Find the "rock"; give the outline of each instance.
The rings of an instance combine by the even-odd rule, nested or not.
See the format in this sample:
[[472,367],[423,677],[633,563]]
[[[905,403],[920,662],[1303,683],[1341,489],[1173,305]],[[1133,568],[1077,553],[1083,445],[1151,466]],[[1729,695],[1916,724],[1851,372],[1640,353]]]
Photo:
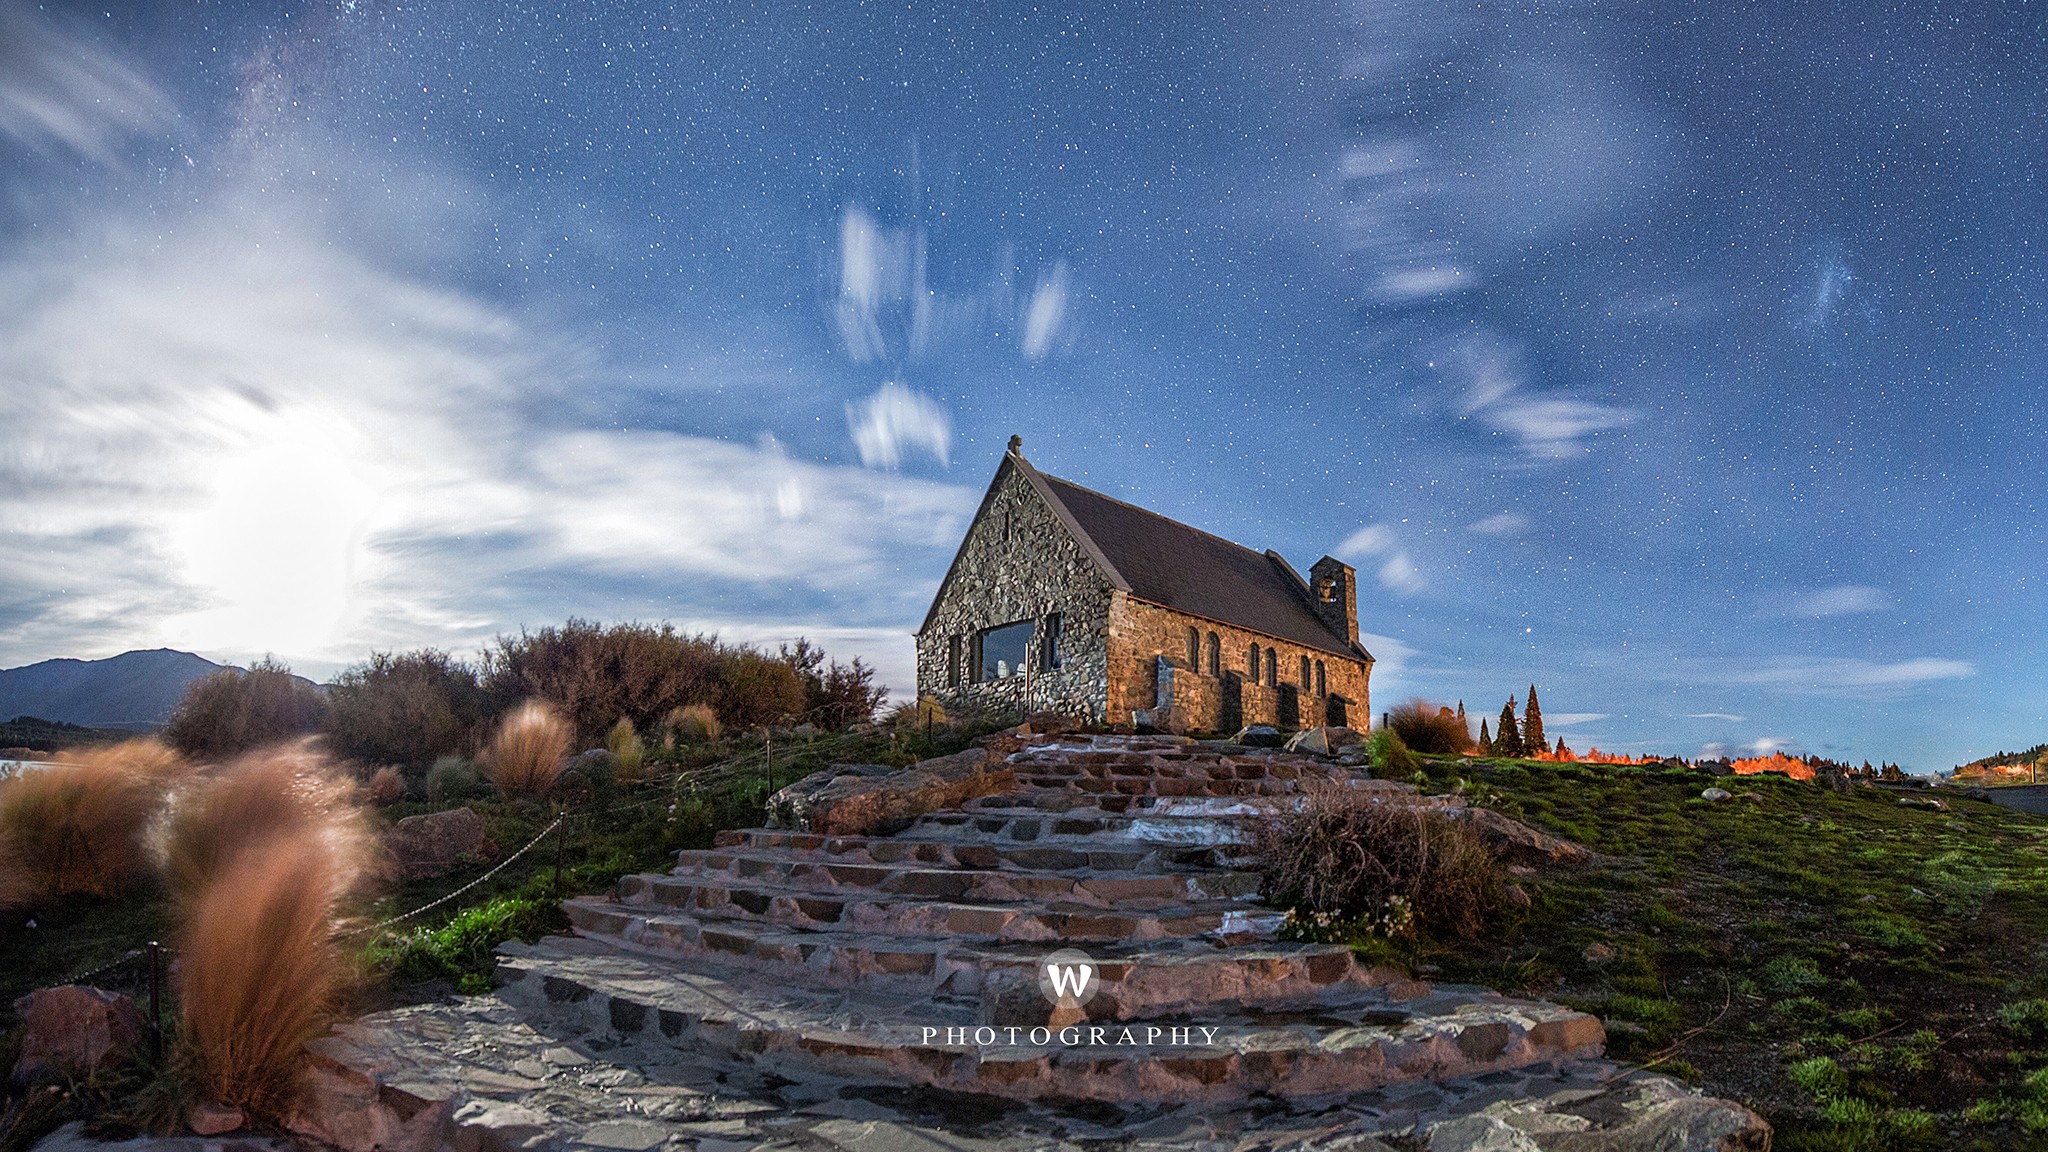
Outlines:
[[1990,792],[1986,787],[1974,786],[1965,789],[1964,794],[1969,799],[1981,801],[1987,801],[1991,800]]
[[444,875],[464,863],[479,861],[496,855],[498,848],[489,838],[481,818],[471,809],[463,807],[440,812],[408,817],[397,822],[385,839],[398,874],[403,880],[416,880]]
[[874,766],[838,766],[802,779],[771,796],[767,804],[770,827],[797,829],[825,835],[873,835],[894,833],[925,813],[960,805],[975,797],[1002,792],[1014,786],[1014,775],[993,744],[918,763],[902,771],[881,769],[886,775],[876,774]]
[[1524,908],[1532,906],[1533,902],[1532,898],[1520,884],[1511,884],[1506,885],[1505,892],[1506,899],[1511,905]]
[[1715,802],[1723,801],[1731,798],[1732,793],[1719,787],[1707,787],[1701,794],[1702,799]]
[[240,1129],[246,1121],[240,1109],[218,1103],[202,1102],[193,1105],[188,1109],[186,1119],[191,1130],[199,1136],[214,1136]]
[[1899,806],[1936,811],[1949,812],[1949,806],[1944,800],[1934,797],[1903,796],[1898,799]]
[[1263,724],[1253,724],[1241,728],[1232,738],[1233,742],[1240,745],[1256,747],[1280,747],[1284,742],[1284,737],[1278,728]]
[[789,730],[792,737],[810,738],[819,735],[822,730],[815,724],[804,722]]
[[1579,863],[1591,857],[1591,852],[1583,846],[1548,835],[1520,822],[1488,809],[1451,807],[1444,809],[1444,815],[1467,822],[1489,846],[1510,859],[1551,864]]
[[1596,942],[1587,946],[1583,953],[1584,959],[1593,963],[1603,963],[1613,960],[1618,953],[1615,948],[1603,942]]
[[19,1055],[11,1074],[17,1083],[24,1083],[39,1072],[67,1068],[83,1072],[130,1058],[144,1036],[143,1020],[133,1000],[120,994],[80,985],[64,985],[33,992],[14,1001],[14,1010],[22,1021]]
[[1723,759],[1717,760],[1702,760],[1697,767],[1715,776],[1730,776],[1734,775],[1733,765],[1730,761]]
[[1285,750],[1328,756],[1337,754],[1339,750],[1347,746],[1362,743],[1364,738],[1350,728],[1342,726],[1326,726],[1302,730],[1285,741]]

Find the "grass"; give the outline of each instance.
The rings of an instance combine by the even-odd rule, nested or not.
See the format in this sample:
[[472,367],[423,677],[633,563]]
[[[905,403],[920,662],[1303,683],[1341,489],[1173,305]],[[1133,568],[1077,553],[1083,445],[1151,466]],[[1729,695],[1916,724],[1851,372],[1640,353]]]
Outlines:
[[573,732],[550,705],[533,699],[508,713],[481,760],[488,778],[506,798],[517,800],[547,795],[561,776],[572,748]]
[[151,869],[144,835],[168,793],[191,769],[175,752],[152,740],[133,740],[83,751],[60,753],[56,764],[0,781],[0,907],[21,906],[69,896],[117,896],[139,883]]
[[[1900,807],[1896,794],[1866,787],[1845,796],[1812,784],[1768,777],[1716,778],[1684,768],[1419,757],[1417,780],[1433,793],[1463,789],[1470,799],[1596,850],[1593,863],[1518,878],[1532,901],[1504,909],[1483,941],[1356,939],[1359,950],[1435,979],[1477,982],[1598,1012],[1610,1022],[1610,1052],[1688,1075],[1706,1091],[1746,1101],[1779,1127],[1778,1149],[2048,1148],[2048,820],[1949,794],[1949,813]],[[1712,803],[1699,797],[1710,784],[1731,789],[1735,798]]]

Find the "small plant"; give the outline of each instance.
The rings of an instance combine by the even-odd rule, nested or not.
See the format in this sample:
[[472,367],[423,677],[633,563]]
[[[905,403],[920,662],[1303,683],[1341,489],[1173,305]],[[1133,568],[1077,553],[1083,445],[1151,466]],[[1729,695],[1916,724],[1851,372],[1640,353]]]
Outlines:
[[436,760],[426,774],[424,785],[428,799],[435,803],[445,803],[469,797],[476,791],[478,779],[474,765],[467,759],[457,756],[442,756]]
[[2026,999],[2005,1005],[1997,1010],[1996,1019],[2001,1027],[2015,1038],[2029,1044],[2037,1044],[2048,1039],[2048,1000],[2038,999]]
[[1973,915],[1988,897],[1997,891],[2004,879],[2003,872],[1984,863],[1973,853],[1953,849],[1930,858],[1921,870],[1921,880],[1939,899],[1944,911],[1951,915]]
[[639,782],[642,777],[647,750],[630,718],[621,717],[609,732],[606,746],[613,756],[615,779],[621,785],[629,786]]
[[1766,963],[1758,973],[1758,984],[1767,991],[1779,994],[1802,993],[1825,985],[1828,981],[1811,958],[1800,956],[1779,956]]
[[671,710],[666,721],[666,726],[676,740],[685,745],[714,745],[720,740],[721,726],[717,713],[709,704],[696,703]]
[[390,804],[402,798],[406,791],[403,775],[395,765],[384,765],[374,772],[366,786],[365,795],[369,802],[380,807]]
[[1389,779],[1405,778],[1419,771],[1419,764],[1398,733],[1390,728],[1384,727],[1373,732],[1366,742],[1372,772],[1380,778]]
[[485,774],[500,793],[510,799],[532,798],[547,795],[564,771],[571,747],[572,735],[568,725],[546,704],[535,699],[519,706],[507,714],[483,759]]

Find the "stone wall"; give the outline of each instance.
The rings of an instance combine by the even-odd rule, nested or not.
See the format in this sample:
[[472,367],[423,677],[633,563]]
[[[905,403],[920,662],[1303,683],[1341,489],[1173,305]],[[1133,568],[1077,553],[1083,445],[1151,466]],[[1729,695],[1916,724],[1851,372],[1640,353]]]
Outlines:
[[[1177,670],[1172,682],[1177,726],[1185,730],[1232,731],[1243,724],[1264,723],[1290,728],[1310,727],[1333,721],[1329,704],[1332,696],[1342,700],[1343,721],[1362,729],[1370,724],[1369,663],[1196,617],[1116,593],[1109,610],[1110,632],[1115,638],[1108,652],[1108,719],[1128,720],[1133,712],[1155,708],[1158,703],[1157,659],[1164,658]],[[1249,648],[1255,641],[1261,648],[1261,681],[1249,681]],[[1209,676],[1209,636],[1215,635],[1222,677]],[[1280,672],[1269,685],[1263,665],[1265,648],[1272,648]],[[1311,666],[1310,687],[1302,691],[1299,663],[1305,655]],[[1191,667],[1187,632],[1193,627],[1199,644]],[[1317,694],[1314,669],[1321,662],[1325,692]]]
[[[1030,711],[1050,710],[1103,722],[1129,719],[1129,712],[1106,714],[1108,633],[1112,587],[1019,469],[1006,458],[996,480],[994,496],[968,531],[955,566],[927,626],[916,640],[918,690],[949,703]],[[1022,675],[976,683],[971,676],[973,637],[983,630],[1023,620],[1035,621],[1030,660]],[[1044,644],[1047,614],[1061,616],[1060,669],[1044,671],[1035,657]],[[958,680],[949,677],[950,652],[956,637],[961,650]]]

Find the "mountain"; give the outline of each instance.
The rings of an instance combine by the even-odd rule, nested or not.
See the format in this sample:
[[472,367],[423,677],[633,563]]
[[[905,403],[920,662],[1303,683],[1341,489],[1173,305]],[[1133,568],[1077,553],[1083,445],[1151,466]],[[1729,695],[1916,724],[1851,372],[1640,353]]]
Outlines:
[[26,716],[99,728],[152,729],[165,724],[189,684],[223,667],[192,653],[166,649],[131,651],[101,660],[53,659],[17,668],[0,670],[0,718]]

